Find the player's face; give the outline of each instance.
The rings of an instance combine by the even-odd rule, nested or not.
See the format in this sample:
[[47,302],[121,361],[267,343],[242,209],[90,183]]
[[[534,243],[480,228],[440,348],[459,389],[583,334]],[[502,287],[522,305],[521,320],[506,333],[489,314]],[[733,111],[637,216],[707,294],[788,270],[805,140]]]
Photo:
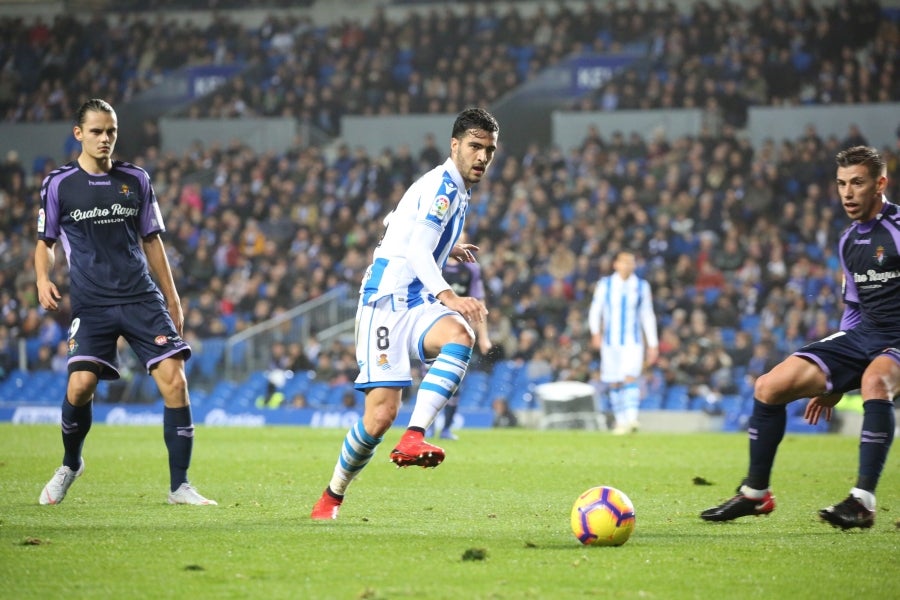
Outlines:
[[117,137],[117,119],[115,113],[109,113],[102,111],[87,111],[82,125],[74,127],[74,134],[76,138],[82,145],[82,153],[99,162],[110,161],[114,149]]
[[634,255],[626,253],[622,253],[617,256],[614,262],[613,266],[615,270],[623,279],[627,279],[635,271],[636,265],[636,260]]
[[451,157],[465,182],[466,188],[470,188],[481,180],[492,161],[497,148],[498,133],[477,129],[469,129],[461,139],[451,138]]
[[836,179],[837,187],[845,212],[850,219],[862,222],[867,221],[875,217],[882,208],[882,197],[888,178],[881,176],[875,179],[870,175],[867,165],[852,165],[847,167],[838,167]]

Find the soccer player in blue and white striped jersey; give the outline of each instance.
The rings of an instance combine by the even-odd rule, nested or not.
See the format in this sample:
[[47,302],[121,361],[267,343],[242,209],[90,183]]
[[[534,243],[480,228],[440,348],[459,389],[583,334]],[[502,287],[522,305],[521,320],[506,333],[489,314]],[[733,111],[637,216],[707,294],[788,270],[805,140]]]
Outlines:
[[636,258],[632,252],[622,251],[617,254],[613,263],[614,273],[601,278],[596,285],[589,311],[588,319],[594,348],[600,350],[600,381],[606,385],[615,422],[614,433],[619,434],[637,431],[639,408],[641,400],[640,378],[645,367],[654,364],[658,356],[658,334],[650,284],[635,274]]
[[397,466],[436,467],[444,458],[444,450],[425,441],[423,434],[458,387],[468,367],[476,337],[471,324],[484,320],[487,310],[477,298],[456,295],[440,271],[450,257],[474,262],[474,246],[459,243],[473,186],[483,179],[497,148],[499,126],[495,118],[484,109],[472,108],[462,111],[455,120],[450,139],[450,157],[412,184],[385,220],[386,231],[373,252],[373,260],[362,281],[356,324],[357,359],[360,370],[355,386],[366,393],[364,416],[347,432],[329,484],[313,508],[310,518],[318,520],[336,519],[347,487],[368,462],[398,415],[403,389],[412,385],[411,358],[412,354],[430,366],[420,385],[408,428],[389,456]]

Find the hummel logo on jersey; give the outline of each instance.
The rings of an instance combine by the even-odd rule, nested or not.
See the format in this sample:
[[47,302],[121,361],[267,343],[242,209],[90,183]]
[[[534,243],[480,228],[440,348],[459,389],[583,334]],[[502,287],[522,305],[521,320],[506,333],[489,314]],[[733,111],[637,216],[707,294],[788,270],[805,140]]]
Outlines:
[[112,184],[113,183],[109,180],[102,180],[96,181],[92,180],[88,180],[89,187],[90,186],[111,186]]

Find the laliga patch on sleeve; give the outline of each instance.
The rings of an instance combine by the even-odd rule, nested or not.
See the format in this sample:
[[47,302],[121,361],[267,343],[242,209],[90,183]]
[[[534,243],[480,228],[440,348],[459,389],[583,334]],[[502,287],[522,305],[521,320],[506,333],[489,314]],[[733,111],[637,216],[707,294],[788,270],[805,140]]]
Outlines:
[[46,217],[44,209],[40,208],[39,210],[37,224],[37,233],[44,233],[46,221]]
[[429,212],[429,216],[434,216],[442,220],[446,215],[450,207],[450,201],[448,197],[444,195],[441,195],[436,197],[432,206]]

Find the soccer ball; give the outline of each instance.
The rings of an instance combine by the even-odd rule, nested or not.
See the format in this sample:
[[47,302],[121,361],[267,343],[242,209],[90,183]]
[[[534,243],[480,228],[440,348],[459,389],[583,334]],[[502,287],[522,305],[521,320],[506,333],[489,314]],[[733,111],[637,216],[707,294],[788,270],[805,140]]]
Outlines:
[[597,486],[589,489],[578,497],[571,510],[571,528],[576,538],[584,545],[619,546],[625,543],[631,535],[635,526],[635,517],[634,506],[626,494],[615,488],[607,486]]

